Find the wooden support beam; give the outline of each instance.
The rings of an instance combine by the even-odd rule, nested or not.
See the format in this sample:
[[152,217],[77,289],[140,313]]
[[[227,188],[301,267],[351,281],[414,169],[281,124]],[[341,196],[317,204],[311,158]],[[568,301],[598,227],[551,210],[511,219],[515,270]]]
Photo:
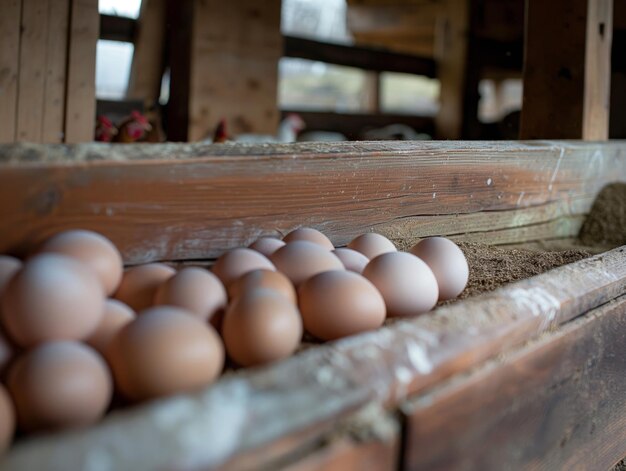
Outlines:
[[[0,146],[0,161],[7,160],[0,173],[0,253],[24,254],[54,233],[74,227],[79,219],[83,228],[101,232],[119,246],[127,263],[212,258],[228,249],[248,245],[261,235],[280,235],[304,224],[323,230],[336,245],[346,244],[355,236],[370,229],[392,231],[391,222],[416,237],[439,234],[507,243],[577,235],[582,215],[587,213],[597,192],[607,183],[626,179],[626,143],[593,144],[494,142],[481,143],[397,142],[378,142],[243,146],[231,145],[176,145],[172,144],[111,146],[90,145],[54,148],[31,146]],[[481,211],[498,211],[498,226],[488,224]],[[72,166],[65,165],[70,158],[110,161]],[[44,162],[23,167],[11,164],[27,156],[32,162],[38,155]],[[567,203],[558,204],[566,195]]]
[[0,143],[9,143],[15,141],[18,95],[19,64],[20,48],[20,33],[22,4],[22,0],[0,0],[0,45]]
[[289,36],[284,36],[284,56],[314,60],[334,64],[360,68],[372,71],[383,71],[407,73],[432,77],[437,76],[436,62],[430,58],[388,51],[384,49],[358,46],[348,46]]
[[438,65],[438,76],[441,84],[440,95],[440,106],[436,121],[436,133],[438,139],[460,139],[463,134],[466,109],[468,86],[468,43],[470,23],[470,0],[445,0],[445,9],[438,21],[436,57]]
[[134,43],[134,51],[127,94],[129,99],[140,99],[144,101],[146,107],[150,107],[158,102],[165,65],[166,13],[166,0],[143,0]]
[[96,100],[95,93],[95,78],[96,46],[99,35],[99,25],[98,0],[71,0],[71,11],[69,31],[69,45],[67,75],[67,85],[65,123],[65,141],[69,143],[92,141],[94,137]]
[[610,82],[610,68],[612,0],[557,0],[548,2],[541,0],[527,0],[523,105],[520,138],[525,139],[539,139],[543,138],[558,139],[606,139],[608,135],[608,105]]

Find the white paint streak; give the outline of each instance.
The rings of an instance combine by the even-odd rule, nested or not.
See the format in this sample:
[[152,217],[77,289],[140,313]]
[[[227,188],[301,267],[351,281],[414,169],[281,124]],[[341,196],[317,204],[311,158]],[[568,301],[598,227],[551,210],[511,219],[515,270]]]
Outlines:
[[514,302],[523,309],[527,309],[535,317],[542,317],[547,325],[555,320],[558,313],[561,308],[561,303],[558,298],[542,287],[538,287],[512,289],[509,293]]
[[522,200],[525,194],[525,193],[523,190],[520,194],[516,203],[517,206],[521,205]]
[[429,358],[425,347],[417,342],[409,342],[407,345],[407,350],[409,359],[412,365],[418,373],[426,375],[433,371],[434,367]]
[[488,178],[486,183],[487,183],[488,186],[491,186],[493,182],[494,181],[490,178]]
[[564,147],[560,147],[560,153],[559,157],[552,174],[548,188],[549,191],[552,191],[554,181],[555,181],[563,158],[565,149]]

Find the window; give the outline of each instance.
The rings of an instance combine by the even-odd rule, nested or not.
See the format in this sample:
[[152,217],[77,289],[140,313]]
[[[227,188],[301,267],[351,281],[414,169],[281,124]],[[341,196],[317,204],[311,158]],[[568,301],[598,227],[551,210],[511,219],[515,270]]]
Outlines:
[[281,32],[286,35],[305,37],[318,40],[347,44],[352,43],[352,39],[347,29],[346,18],[347,7],[346,0],[282,0]]
[[123,99],[127,91],[134,48],[133,44],[122,42],[103,40],[97,41],[96,62],[96,96],[100,99],[108,99],[115,100]]
[[478,114],[479,120],[486,123],[499,121],[510,112],[521,109],[522,101],[522,79],[506,79],[497,81],[490,79],[480,80],[479,87],[480,98]]
[[135,19],[139,17],[139,15],[141,4],[141,0],[99,0],[98,4],[100,13],[104,14],[128,17]]
[[435,79],[431,79],[427,77],[408,74],[385,72],[381,73],[380,84],[381,89],[380,94],[380,103],[381,111],[385,113],[410,114],[424,116],[433,116],[437,113],[439,106],[438,102],[440,89],[440,82]]

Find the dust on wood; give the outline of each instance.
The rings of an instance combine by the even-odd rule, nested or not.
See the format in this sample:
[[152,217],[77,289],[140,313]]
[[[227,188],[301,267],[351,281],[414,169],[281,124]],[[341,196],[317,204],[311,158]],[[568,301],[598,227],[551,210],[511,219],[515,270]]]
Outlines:
[[582,226],[579,238],[585,245],[600,245],[611,248],[626,244],[626,183],[615,183],[607,186],[600,192],[593,205],[592,210]]

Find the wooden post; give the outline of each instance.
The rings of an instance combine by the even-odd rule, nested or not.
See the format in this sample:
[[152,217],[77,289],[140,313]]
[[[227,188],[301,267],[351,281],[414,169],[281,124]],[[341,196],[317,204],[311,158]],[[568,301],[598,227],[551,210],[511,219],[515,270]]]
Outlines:
[[95,92],[95,73],[96,45],[99,35],[99,17],[97,0],[71,0],[71,13],[69,31],[69,50],[67,74],[66,112],[65,119],[65,140],[69,143],[92,141],[94,134],[96,107]]
[[376,114],[380,112],[381,102],[381,76],[379,72],[375,71],[368,71],[366,74],[364,86],[364,92],[362,96],[362,102],[363,110],[369,113]]
[[520,139],[606,139],[608,135],[608,104],[610,84],[610,65],[612,10],[613,0],[527,0],[525,44],[524,87]]
[[141,11],[138,21],[138,29],[134,44],[134,51],[127,94],[128,99],[142,99],[148,109],[158,101],[164,69],[164,54],[166,11],[166,0],[142,0]]
[[436,134],[439,139],[458,139],[462,137],[465,98],[466,94],[469,20],[470,16],[469,7],[469,0],[447,0],[441,16],[438,20],[438,25],[435,56],[438,62],[438,74],[441,85],[440,98],[440,106],[436,121]]
[[15,138],[16,122],[19,68],[21,9],[21,0],[0,0],[0,45],[0,143],[13,142]]

